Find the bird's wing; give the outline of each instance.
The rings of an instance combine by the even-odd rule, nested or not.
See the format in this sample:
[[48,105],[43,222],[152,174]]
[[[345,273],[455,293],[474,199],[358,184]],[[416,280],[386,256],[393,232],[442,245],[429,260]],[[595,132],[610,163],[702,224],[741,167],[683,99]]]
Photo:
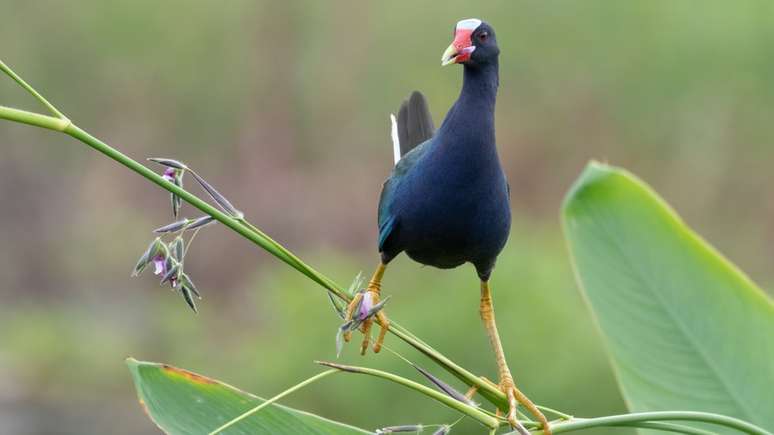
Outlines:
[[428,144],[435,131],[433,120],[430,114],[426,98],[418,91],[414,91],[401,105],[398,111],[398,116],[391,115],[392,127],[391,133],[393,144],[395,166],[389,178],[383,184],[378,210],[379,237],[378,241],[379,251],[382,251],[383,245],[397,224],[395,216],[390,213],[395,188],[400,179],[410,170],[429,147]]
[[395,166],[389,178],[383,184],[378,207],[378,219],[379,233],[378,246],[380,253],[385,242],[397,223],[396,218],[390,211],[396,186],[405,175],[427,151],[431,145],[432,140],[428,140],[415,146],[401,158]]
[[433,136],[435,129],[425,96],[420,91],[413,91],[407,100],[404,100],[399,109],[397,119],[391,114],[392,126],[392,136],[395,164],[410,151]]

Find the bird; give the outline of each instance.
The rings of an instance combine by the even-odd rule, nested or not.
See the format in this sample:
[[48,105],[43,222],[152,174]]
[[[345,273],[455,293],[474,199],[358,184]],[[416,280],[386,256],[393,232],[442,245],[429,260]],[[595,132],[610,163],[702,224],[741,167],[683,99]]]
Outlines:
[[[364,292],[358,293],[349,305],[346,315],[350,320],[366,296],[372,306],[380,300],[381,282],[388,264],[401,253],[422,264],[448,270],[471,262],[479,278],[481,295],[479,311],[494,352],[499,374],[499,387],[508,399],[507,419],[514,428],[524,430],[517,420],[516,407],[519,402],[531,411],[542,424],[546,434],[551,434],[547,420],[532,402],[517,389],[505,357],[495,320],[489,283],[497,258],[509,238],[511,220],[510,189],[498,155],[495,134],[495,105],[499,82],[499,49],[493,26],[479,19],[473,18],[459,21],[455,24],[453,41],[442,55],[442,65],[462,64],[463,82],[459,96],[447,113],[440,127],[436,131],[425,97],[416,90],[400,105],[397,118],[391,114],[394,164],[392,172],[383,185],[378,206],[378,247],[380,262]],[[380,350],[391,322],[381,309],[374,317],[381,328],[373,346],[375,354]],[[370,332],[374,319],[367,319],[361,329],[364,335],[360,353],[365,354],[369,346]],[[352,338],[349,332],[344,338],[348,341]]]

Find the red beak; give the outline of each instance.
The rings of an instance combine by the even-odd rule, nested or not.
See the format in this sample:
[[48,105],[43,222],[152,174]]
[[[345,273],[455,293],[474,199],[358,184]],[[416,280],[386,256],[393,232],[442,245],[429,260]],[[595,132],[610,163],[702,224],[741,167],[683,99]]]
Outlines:
[[454,63],[462,63],[468,60],[475,49],[475,45],[473,47],[471,38],[472,34],[475,29],[462,28],[455,31],[455,37],[451,45],[446,50],[442,56],[442,66],[448,65]]

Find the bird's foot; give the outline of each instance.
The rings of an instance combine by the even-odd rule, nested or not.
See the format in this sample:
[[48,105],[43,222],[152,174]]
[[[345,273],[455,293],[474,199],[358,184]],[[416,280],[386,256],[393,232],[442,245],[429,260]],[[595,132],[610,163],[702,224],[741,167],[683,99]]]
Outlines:
[[529,412],[535,416],[540,423],[543,430],[543,435],[551,435],[551,429],[548,421],[542,413],[515,385],[511,376],[506,376],[502,378],[498,387],[506,396],[508,404],[508,411],[506,415],[506,419],[513,428],[523,434],[530,434],[518,420],[517,415],[517,407],[521,403]]
[[[347,311],[346,321],[354,320],[362,323],[360,329],[364,336],[360,351],[361,355],[365,355],[370,343],[370,333],[374,320],[380,325],[380,330],[376,340],[373,345],[374,354],[380,352],[387,332],[389,329],[389,320],[381,308],[386,300],[380,300],[380,288],[372,282],[367,289],[357,293],[349,305]],[[351,339],[351,330],[344,334],[344,340],[348,343]]]

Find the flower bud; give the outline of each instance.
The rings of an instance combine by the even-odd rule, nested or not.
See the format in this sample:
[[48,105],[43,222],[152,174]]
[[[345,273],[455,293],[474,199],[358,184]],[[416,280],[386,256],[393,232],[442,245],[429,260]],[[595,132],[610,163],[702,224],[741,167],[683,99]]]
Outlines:
[[172,287],[176,287],[176,281],[178,281],[178,276],[180,272],[181,268],[179,263],[174,264],[170,260],[169,263],[173,265],[169,268],[163,276],[159,284],[162,285],[166,282],[169,281]]
[[192,310],[196,313],[198,313],[198,311],[192,295],[192,290],[187,286],[182,284],[181,288],[181,292],[186,302]]
[[219,206],[227,213],[233,217],[239,219],[243,218],[244,214],[233,206],[230,201],[229,201],[213,187],[195,172],[191,171],[191,174],[202,187]]
[[448,384],[436,377],[426,370],[421,367],[414,364],[410,363],[413,367],[423,375],[441,391],[451,397],[461,402],[475,407],[477,406],[472,400],[468,399],[465,395],[458,391]]
[[176,160],[164,158],[148,158],[147,160],[160,164],[167,167],[176,169],[180,170],[184,170],[188,169],[185,164]]
[[158,234],[178,232],[186,228],[190,221],[189,219],[185,218],[182,220],[180,220],[153,230],[153,232]]
[[185,228],[187,230],[192,230],[203,227],[215,222],[215,218],[209,215],[205,215],[195,219],[190,222]]
[[180,278],[183,286],[187,288],[199,299],[201,299],[201,295],[188,274],[184,273],[183,272]]
[[157,253],[152,259],[154,266],[154,275],[162,275],[167,273],[168,269],[168,265],[167,256],[161,253]]
[[179,235],[170,245],[169,247],[172,257],[179,262],[183,261],[184,255],[184,251],[185,247],[183,238]]
[[171,167],[167,167],[164,171],[161,177],[168,181],[174,183],[177,175],[177,171],[176,169]]
[[151,242],[146,250],[143,254],[138,260],[134,268],[131,276],[137,276],[142,273],[146,266],[150,263],[152,259],[158,252],[160,243],[163,243],[158,237]]
[[376,434],[386,434],[406,432],[420,432],[423,430],[423,426],[421,425],[411,425],[391,426],[376,430]]

